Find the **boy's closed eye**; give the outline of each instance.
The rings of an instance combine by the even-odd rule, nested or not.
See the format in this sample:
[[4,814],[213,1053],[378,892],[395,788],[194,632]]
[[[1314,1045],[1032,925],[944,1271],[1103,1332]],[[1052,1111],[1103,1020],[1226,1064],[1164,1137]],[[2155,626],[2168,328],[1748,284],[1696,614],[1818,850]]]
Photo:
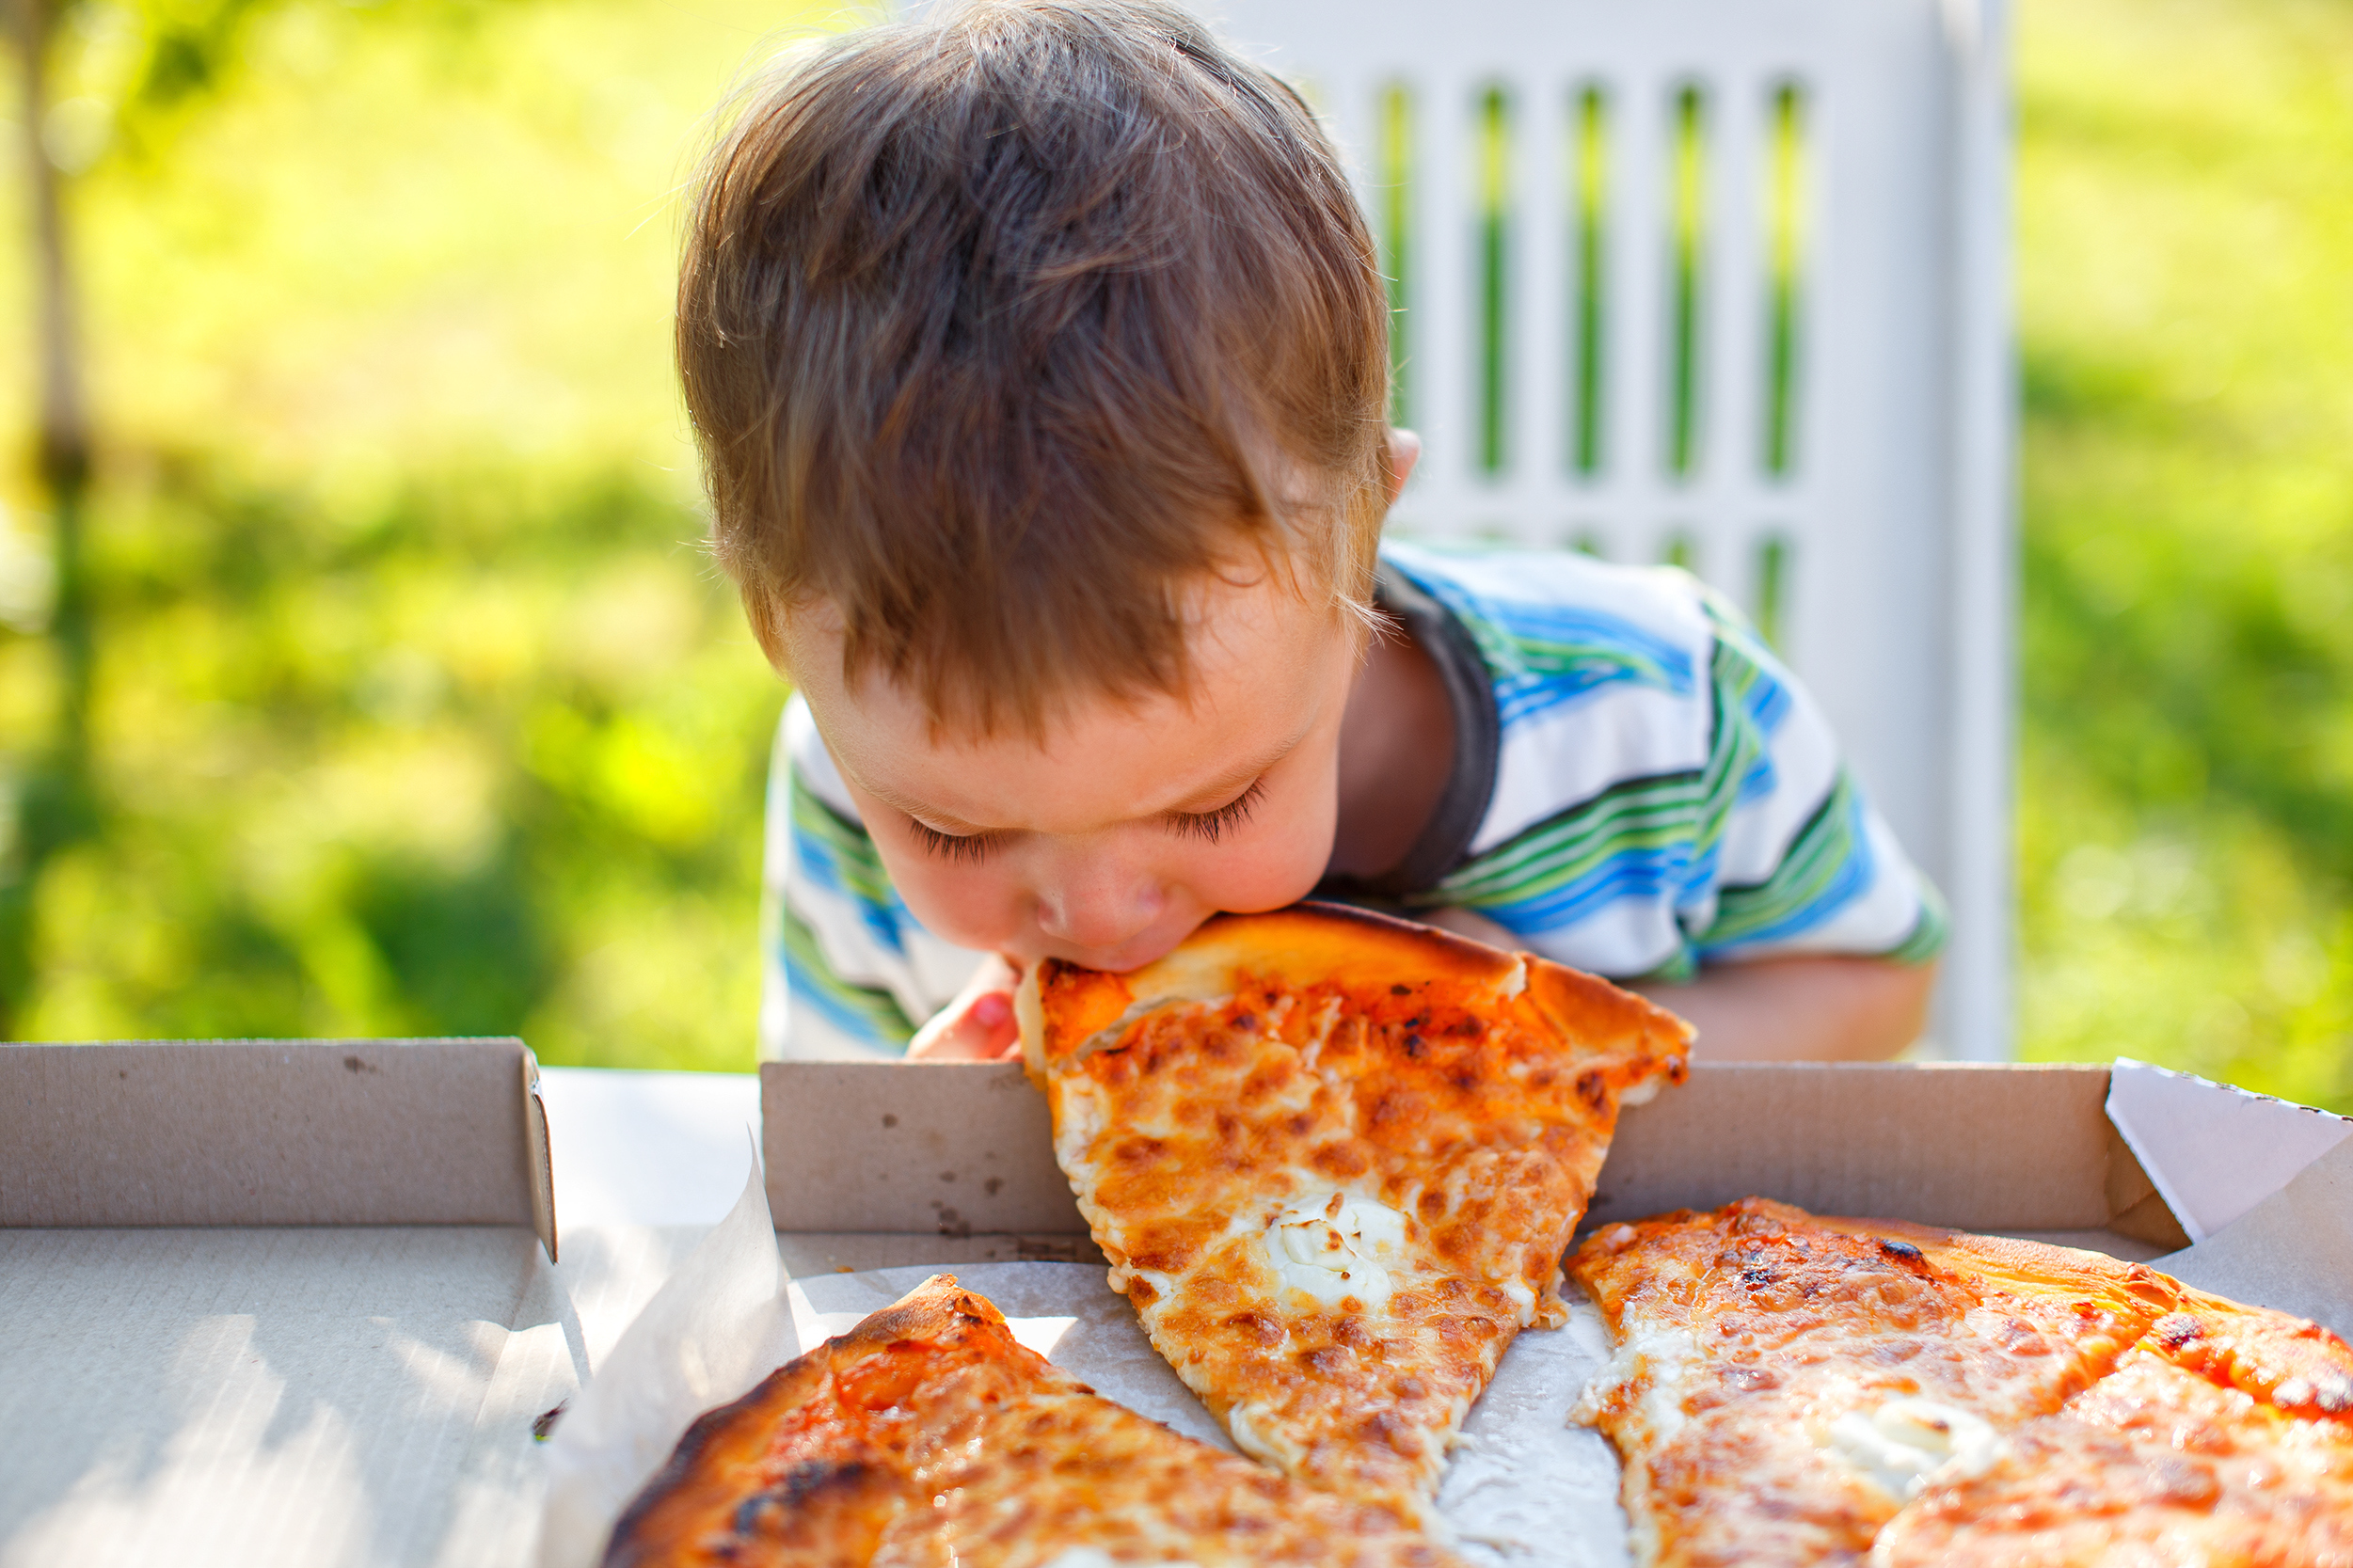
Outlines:
[[[1201,812],[1176,810],[1162,814],[1161,821],[1172,832],[1200,839],[1214,845],[1247,822],[1265,793],[1264,776],[1249,783],[1237,796],[1223,804]],[[912,832],[929,854],[953,863],[976,864],[1012,835],[1002,832],[981,831],[958,833],[946,832],[910,814],[908,820]]]

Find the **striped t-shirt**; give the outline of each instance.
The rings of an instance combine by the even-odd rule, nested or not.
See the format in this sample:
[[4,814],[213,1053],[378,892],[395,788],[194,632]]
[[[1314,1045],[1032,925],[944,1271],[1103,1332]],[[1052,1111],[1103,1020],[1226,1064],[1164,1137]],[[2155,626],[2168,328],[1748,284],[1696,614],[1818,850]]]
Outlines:
[[[1703,963],[1789,954],[1841,953],[1922,962],[1940,949],[1946,929],[1939,899],[1854,784],[1821,712],[1734,608],[1684,571],[1612,565],[1575,553],[1446,549],[1391,543],[1383,549],[1378,599],[1435,660],[1455,711],[1456,761],[1429,824],[1394,872],[1375,880],[1328,884],[1322,893],[1409,912],[1454,906],[1487,915],[1540,955],[1617,979],[1689,979]],[[959,991],[979,958],[926,932],[897,895],[802,701],[793,699],[779,729],[769,793],[763,1054],[802,1057],[897,1055],[919,1023]]]

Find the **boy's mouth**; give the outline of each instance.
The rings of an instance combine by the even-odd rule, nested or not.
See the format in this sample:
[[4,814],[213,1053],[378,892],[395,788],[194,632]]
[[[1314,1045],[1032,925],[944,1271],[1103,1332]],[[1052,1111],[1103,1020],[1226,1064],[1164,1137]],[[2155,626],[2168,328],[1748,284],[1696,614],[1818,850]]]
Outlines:
[[1111,973],[1125,973],[1151,963],[1169,953],[1207,917],[1206,911],[1187,919],[1164,920],[1111,948],[1082,948],[1049,941],[1039,957],[1051,957],[1081,967]]

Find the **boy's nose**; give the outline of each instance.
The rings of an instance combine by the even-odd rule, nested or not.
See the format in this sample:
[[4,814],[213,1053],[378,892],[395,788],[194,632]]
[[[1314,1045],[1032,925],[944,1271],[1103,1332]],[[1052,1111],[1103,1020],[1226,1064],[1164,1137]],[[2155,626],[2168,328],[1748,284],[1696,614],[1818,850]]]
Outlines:
[[1145,879],[1089,879],[1038,892],[1035,916],[1040,929],[1050,940],[1074,947],[1103,952],[1117,948],[1148,928],[1161,914],[1165,899],[1157,885]]

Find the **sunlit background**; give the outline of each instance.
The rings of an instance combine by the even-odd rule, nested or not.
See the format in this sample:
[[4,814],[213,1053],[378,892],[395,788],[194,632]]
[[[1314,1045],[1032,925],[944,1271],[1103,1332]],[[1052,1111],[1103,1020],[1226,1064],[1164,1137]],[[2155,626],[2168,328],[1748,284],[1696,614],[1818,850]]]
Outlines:
[[[745,1069],[753,1058],[760,781],[780,691],[701,556],[694,469],[665,355],[678,183],[708,105],[777,35],[832,13],[741,0],[75,0],[60,17],[39,139],[61,181],[97,466],[62,588],[50,499],[35,462],[37,276],[20,96],[0,96],[0,1034],[18,1038],[520,1032],[549,1062]],[[2024,0],[2016,67],[2025,464],[2020,1052],[2036,1060],[2139,1056],[2353,1111],[2353,8],[2339,0]]]

